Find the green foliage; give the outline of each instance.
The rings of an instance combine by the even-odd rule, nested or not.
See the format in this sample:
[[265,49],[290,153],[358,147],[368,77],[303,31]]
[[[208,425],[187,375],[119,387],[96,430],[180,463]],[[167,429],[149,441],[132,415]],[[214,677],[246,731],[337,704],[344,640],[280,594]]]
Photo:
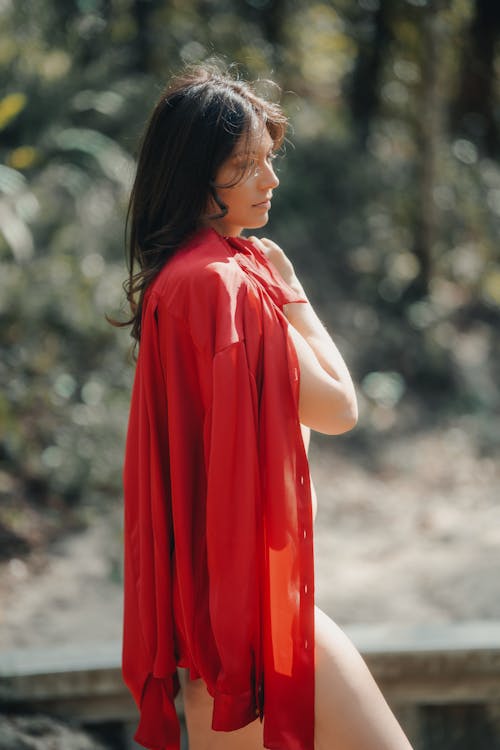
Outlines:
[[[391,428],[408,403],[424,414],[430,408],[490,411],[498,407],[498,360],[494,332],[500,309],[500,265],[497,239],[500,228],[500,176],[493,138],[482,137],[480,114],[466,111],[461,55],[471,54],[475,14],[480,3],[464,0],[436,3],[369,0],[307,3],[303,0],[177,0],[167,3],[156,0],[4,0],[0,5],[0,302],[0,496],[0,525],[24,498],[55,514],[118,496],[131,375],[128,334],[108,325],[104,314],[123,315],[121,286],[126,274],[123,236],[126,205],[134,168],[134,155],[145,118],[166,77],[179,66],[214,54],[237,63],[246,75],[277,80],[294,129],[279,174],[282,184],[266,231],[287,247],[308,289],[352,364],[363,403],[361,433],[372,434]],[[498,56],[491,62],[491,112],[498,111]]]

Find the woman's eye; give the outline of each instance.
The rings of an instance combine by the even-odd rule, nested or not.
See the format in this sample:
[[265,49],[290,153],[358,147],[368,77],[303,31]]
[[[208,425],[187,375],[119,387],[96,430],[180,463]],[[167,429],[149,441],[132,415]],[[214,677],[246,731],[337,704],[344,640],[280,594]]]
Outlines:
[[240,170],[247,171],[255,167],[256,162],[254,159],[250,159],[246,161],[237,162],[237,168]]
[[[244,161],[240,161],[236,162],[236,166],[238,170],[246,173],[250,173],[254,170],[257,171],[259,166],[259,159],[255,158],[249,158]],[[275,152],[271,152],[264,157],[263,158],[267,164],[271,164],[278,156]]]

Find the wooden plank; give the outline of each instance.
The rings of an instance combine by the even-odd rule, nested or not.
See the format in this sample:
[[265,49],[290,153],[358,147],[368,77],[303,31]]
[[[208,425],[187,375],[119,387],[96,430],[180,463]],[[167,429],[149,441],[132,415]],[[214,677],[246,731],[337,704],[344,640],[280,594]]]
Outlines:
[[[374,676],[390,703],[400,710],[410,706],[427,705],[500,704],[500,622],[470,622],[425,626],[356,625],[344,628],[364,656]],[[134,720],[138,712],[122,680],[120,666],[121,646],[119,642],[20,649],[0,652],[0,702],[9,706],[36,708],[55,715],[70,716],[87,721]],[[182,715],[182,703],[179,699],[178,710]]]
[[435,703],[445,704],[475,702],[500,702],[500,621],[471,621],[469,622],[436,624],[423,626],[358,625],[350,627],[346,631],[363,655],[372,673],[388,699],[402,704]]

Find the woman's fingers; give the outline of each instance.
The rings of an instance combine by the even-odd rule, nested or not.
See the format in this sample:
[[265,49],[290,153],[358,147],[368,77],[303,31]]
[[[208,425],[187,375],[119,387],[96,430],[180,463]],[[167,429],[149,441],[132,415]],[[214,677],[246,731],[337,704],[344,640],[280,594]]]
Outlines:
[[252,236],[248,238],[262,251],[276,268],[284,280],[288,283],[292,282],[295,276],[295,272],[292,263],[278,244],[267,238],[259,238]]

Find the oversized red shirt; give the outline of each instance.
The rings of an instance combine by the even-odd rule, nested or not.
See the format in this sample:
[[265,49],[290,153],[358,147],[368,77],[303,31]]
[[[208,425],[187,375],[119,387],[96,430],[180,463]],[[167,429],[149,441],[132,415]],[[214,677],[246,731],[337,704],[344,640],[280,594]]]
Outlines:
[[214,699],[212,728],[224,731],[239,729],[258,717],[264,721],[264,746],[276,750],[314,750],[314,585],[312,515],[309,470],[298,418],[299,366],[282,307],[287,302],[304,300],[287,286],[262,253],[244,238],[223,237],[206,227],[191,237],[169,260],[146,293],[143,307],[141,340],[131,403],[124,471],[125,514],[124,523],[125,568],[124,575],[123,676],[140,710],[140,722],[134,738],[148,749],[179,750],[179,731],[174,699],[179,689],[176,666],[188,667],[191,678],[202,677]]

